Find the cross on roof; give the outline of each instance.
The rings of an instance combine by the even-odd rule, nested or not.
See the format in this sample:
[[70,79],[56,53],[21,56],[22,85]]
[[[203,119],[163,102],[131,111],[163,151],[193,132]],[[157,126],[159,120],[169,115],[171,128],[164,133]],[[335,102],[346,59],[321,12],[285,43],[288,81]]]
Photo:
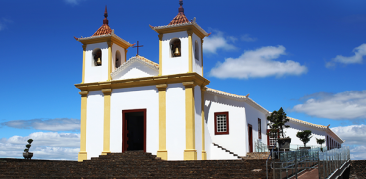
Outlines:
[[137,41],[137,45],[134,45],[133,48],[137,48],[137,54],[136,54],[138,57],[139,53],[139,47],[143,47],[143,45],[139,46],[139,41]]

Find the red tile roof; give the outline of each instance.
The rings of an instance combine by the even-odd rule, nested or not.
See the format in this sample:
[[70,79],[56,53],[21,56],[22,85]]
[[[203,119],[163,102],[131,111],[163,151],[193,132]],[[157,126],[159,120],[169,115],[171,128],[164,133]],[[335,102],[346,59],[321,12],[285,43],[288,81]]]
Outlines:
[[104,15],[105,19],[103,21],[103,25],[91,36],[97,36],[110,34],[112,33],[112,29],[110,28],[108,24],[109,22],[107,18],[108,17],[107,6],[105,7],[105,11]]
[[190,22],[187,18],[183,12],[179,12],[178,15],[167,25],[173,25],[186,23]]
[[186,23],[190,22],[187,18],[184,13],[183,2],[183,0],[180,0],[179,5],[180,3],[180,7],[178,9],[179,14],[178,12],[178,15],[167,25],[173,25]]
[[112,33],[112,29],[110,28],[108,24],[104,24],[91,36],[97,36],[110,34]]

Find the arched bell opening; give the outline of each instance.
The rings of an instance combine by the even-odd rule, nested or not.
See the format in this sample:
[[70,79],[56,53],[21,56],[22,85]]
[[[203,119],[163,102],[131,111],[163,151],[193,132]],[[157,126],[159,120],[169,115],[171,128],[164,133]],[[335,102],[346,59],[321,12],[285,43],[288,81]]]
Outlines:
[[115,70],[116,69],[121,66],[121,62],[122,58],[121,60],[121,55],[120,51],[117,50],[115,56],[115,64],[114,62],[115,66]]
[[181,51],[181,43],[180,39],[176,38],[173,38],[170,42],[171,53],[171,57],[180,57],[182,52]]
[[95,49],[94,49],[92,53],[93,57],[93,66],[102,66],[102,53],[101,49],[97,48]]
[[195,59],[199,61],[199,47],[197,39],[195,42],[195,49],[194,53],[195,55],[194,54]]

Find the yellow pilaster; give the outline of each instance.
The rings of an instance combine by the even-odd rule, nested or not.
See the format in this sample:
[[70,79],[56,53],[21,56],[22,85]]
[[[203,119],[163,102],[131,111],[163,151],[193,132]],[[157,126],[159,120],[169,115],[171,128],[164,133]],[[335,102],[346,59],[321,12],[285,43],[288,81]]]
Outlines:
[[204,98],[204,92],[206,91],[206,87],[202,86],[201,87],[201,109],[202,125],[201,123],[202,127],[202,160],[207,160],[207,155],[205,149],[205,126],[204,128],[205,123],[205,119],[204,106],[205,106],[204,101],[205,103]]
[[203,44],[204,40],[202,38],[201,41],[201,61],[202,73],[202,77],[204,76],[203,73],[204,75],[203,70]]
[[160,34],[158,35],[159,39],[159,76],[163,75],[162,74],[162,42],[163,34]]
[[127,54],[128,50],[126,48],[125,50],[125,63],[127,60]]
[[159,149],[157,152],[157,157],[159,157],[164,160],[167,160],[166,140],[166,92],[167,84],[163,84],[159,85],[156,85],[159,91]]
[[82,77],[82,83],[84,83],[85,79],[85,61],[86,49],[86,45],[82,45],[83,49],[83,62]]
[[104,95],[104,126],[103,143],[103,150],[102,155],[107,155],[107,153],[111,153],[110,150],[110,99],[112,90],[110,89],[103,89],[102,91]]
[[197,160],[197,152],[195,148],[195,125],[194,104],[194,86],[195,86],[194,82],[182,82],[185,87],[185,93],[186,113],[186,150],[184,150],[184,160]]
[[86,144],[86,126],[87,118],[86,120],[87,108],[87,99],[88,91],[82,91],[78,93],[81,95],[81,118],[80,135],[80,151],[78,155],[78,161],[81,162],[87,159]]
[[112,65],[112,44],[114,44],[110,41],[107,42],[108,46],[108,81],[111,81]]
[[187,31],[188,35],[188,47],[189,55],[188,53],[189,57],[188,59],[189,61],[189,72],[193,72],[193,68],[192,55],[192,37],[193,31],[191,30],[189,30]]

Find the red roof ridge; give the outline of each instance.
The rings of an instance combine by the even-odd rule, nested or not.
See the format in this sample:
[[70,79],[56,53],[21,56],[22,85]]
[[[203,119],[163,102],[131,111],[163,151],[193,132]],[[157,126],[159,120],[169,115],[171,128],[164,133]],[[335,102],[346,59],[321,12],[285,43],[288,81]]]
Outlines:
[[190,22],[187,18],[184,13],[183,2],[183,0],[180,0],[179,5],[180,3],[180,6],[178,10],[179,11],[178,14],[168,25],[173,25],[186,23]]
[[108,17],[107,6],[105,8],[104,17],[105,17],[103,21],[103,25],[91,36],[97,36],[110,34],[112,33],[112,29],[110,28],[108,24],[109,24],[109,22],[107,18]]

